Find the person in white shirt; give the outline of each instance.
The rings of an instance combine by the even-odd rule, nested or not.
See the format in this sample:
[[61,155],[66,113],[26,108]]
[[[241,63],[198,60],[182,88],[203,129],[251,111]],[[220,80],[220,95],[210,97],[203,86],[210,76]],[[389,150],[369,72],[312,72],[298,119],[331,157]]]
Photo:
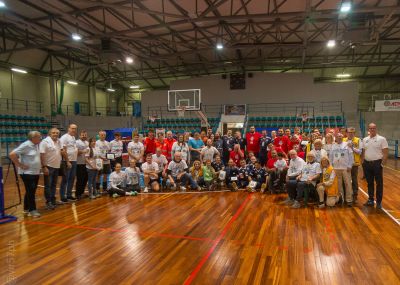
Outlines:
[[76,138],[75,138],[77,130],[77,125],[71,123],[68,128],[68,132],[61,137],[60,140],[64,150],[68,154],[62,158],[64,158],[62,167],[64,171],[60,187],[60,203],[66,203],[69,201],[76,201],[76,198],[72,196],[72,189],[74,184],[76,173],[77,162],[78,150],[76,146]]
[[102,158],[103,162],[103,167],[98,173],[98,179],[96,185],[97,190],[100,190],[100,184],[101,176],[103,176],[102,185],[102,189],[104,194],[105,193],[107,188],[107,177],[111,172],[110,160],[107,157],[107,155],[110,151],[110,144],[106,139],[106,132],[104,131],[100,131],[99,134],[99,140],[96,141],[96,147],[100,153],[100,157]]
[[308,198],[311,184],[315,188],[316,182],[320,178],[321,170],[320,163],[316,162],[314,153],[310,151],[307,155],[307,162],[304,166],[302,170],[300,175],[296,178],[298,182],[297,185],[297,194],[296,199],[291,208],[300,208],[301,206],[300,202],[304,194],[304,203],[307,207]]
[[135,159],[137,163],[137,167],[141,167],[141,165],[143,161],[144,150],[144,146],[142,142],[139,141],[139,136],[136,132],[133,136],[133,141],[128,144],[127,148],[130,160],[131,159]]
[[85,130],[81,130],[80,133],[80,137],[76,142],[76,146],[78,150],[77,163],[76,178],[76,183],[75,188],[76,190],[75,195],[78,200],[81,199],[82,196],[85,190],[86,185],[88,180],[88,176],[86,166],[85,155],[87,151],[88,145],[87,137],[87,133]]
[[137,193],[141,191],[140,182],[140,177],[141,173],[140,169],[136,166],[136,161],[135,159],[131,159],[129,163],[129,167],[125,168],[125,172],[127,176],[126,189],[127,192],[135,192]]
[[314,154],[315,160],[315,161],[319,163],[321,162],[321,158],[328,155],[327,151],[324,148],[323,150],[323,145],[321,139],[316,139],[314,142],[314,149],[309,152],[312,152]]
[[116,163],[120,163],[122,166],[122,157],[123,147],[123,143],[121,139],[121,135],[119,132],[115,132],[114,135],[114,141],[113,139],[110,143],[110,153],[114,155],[114,159],[111,160],[111,169],[114,170],[115,166]]
[[61,164],[62,156],[61,152],[62,150],[62,145],[59,139],[60,132],[57,128],[53,128],[49,130],[48,137],[41,141],[39,146],[41,159],[41,162],[43,166],[44,182],[45,186],[44,193],[46,201],[46,208],[50,210],[54,210],[56,206],[56,196],[55,198],[59,169]]
[[145,193],[149,192],[149,188],[155,191],[159,191],[160,188],[159,183],[159,175],[158,177],[159,169],[158,165],[156,162],[152,161],[152,155],[153,154],[149,153],[146,156],[146,162],[142,164],[142,170],[144,174],[145,188],[143,192]]
[[204,162],[208,160],[209,160],[212,162],[213,162],[216,155],[221,155],[217,149],[213,146],[213,142],[210,138],[209,140],[208,138],[206,147],[204,147],[201,151],[201,161]]
[[168,165],[168,161],[166,157],[162,153],[162,152],[161,148],[156,148],[156,153],[152,155],[152,161],[156,162],[158,164],[159,170],[158,177],[159,175],[159,181],[160,179],[163,183],[161,184],[166,184],[164,183],[166,180],[167,176],[166,174]]
[[290,150],[288,154],[289,154],[290,160],[289,166],[286,177],[286,182],[288,194],[288,197],[284,202],[288,204],[293,203],[294,203],[295,199],[297,195],[296,191],[298,179],[297,178],[301,173],[306,163],[303,159],[297,156],[297,152],[294,150]]
[[172,144],[171,154],[172,158],[176,152],[180,152],[182,156],[182,159],[187,163],[189,163],[189,156],[190,152],[188,143],[184,141],[184,136],[183,134],[179,134],[178,136],[178,140]]
[[374,206],[375,187],[374,182],[376,182],[376,209],[382,209],[383,189],[383,167],[386,163],[388,155],[388,144],[386,138],[377,134],[377,128],[375,123],[368,124],[369,136],[363,139],[362,163],[366,180],[368,185],[368,194],[369,198],[365,206]]
[[100,197],[100,194],[98,192],[96,188],[96,178],[97,180],[98,171],[102,169],[103,161],[100,157],[100,152],[96,147],[96,142],[95,138],[90,138],[88,143],[88,147],[85,154],[85,159],[88,176],[88,186],[89,198],[91,199],[95,199],[96,197]]
[[26,191],[24,199],[24,214],[34,217],[41,217],[40,213],[37,211],[36,207],[35,196],[39,178],[41,167],[41,161],[40,157],[39,144],[41,141],[41,133],[36,131],[32,131],[28,133],[28,140],[20,145],[9,154],[9,158],[15,165],[18,169],[18,173],[23,181]]
[[171,190],[175,190],[177,186],[177,183],[180,183],[180,189],[182,192],[186,191],[186,184],[189,180],[190,186],[191,184],[191,189],[200,189],[196,182],[188,172],[188,166],[184,160],[182,160],[182,157],[180,152],[176,152],[174,155],[174,159],[169,163],[167,173],[168,173],[168,177],[167,184],[171,189]]
[[108,192],[109,196],[115,198],[121,196],[136,196],[138,192],[132,191],[127,192],[125,186],[126,186],[127,176],[125,172],[121,171],[122,167],[120,163],[116,163],[115,167],[115,171],[113,171],[110,175],[109,179]]
[[[353,200],[353,193],[351,183],[351,169],[354,162],[354,158],[352,149],[348,147],[348,143],[343,141],[343,134],[339,132],[336,135],[336,142],[334,143],[330,152],[330,160],[338,179],[338,185],[339,191],[343,200],[342,201],[346,200],[348,206],[351,207]],[[345,189],[343,189],[343,182],[345,185]]]

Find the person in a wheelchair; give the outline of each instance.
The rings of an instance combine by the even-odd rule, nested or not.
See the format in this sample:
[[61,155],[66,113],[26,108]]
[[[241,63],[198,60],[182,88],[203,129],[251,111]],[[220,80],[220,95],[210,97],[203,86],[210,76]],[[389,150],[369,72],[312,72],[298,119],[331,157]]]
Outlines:
[[301,203],[300,203],[303,198],[304,193],[304,203],[306,207],[308,201],[309,191],[315,188],[316,182],[320,177],[321,172],[321,168],[319,163],[315,159],[315,155],[312,151],[307,154],[307,164],[303,168],[301,174],[297,178],[298,181],[297,186],[297,194],[296,199],[291,208],[301,208]]
[[[325,204],[330,207],[335,206],[339,199],[338,182],[338,178],[337,180],[336,174],[330,162],[328,157],[325,156],[321,158],[322,177],[322,181],[317,186],[317,190],[319,197],[319,208],[324,208]],[[324,193],[326,193],[326,202],[324,202]]]

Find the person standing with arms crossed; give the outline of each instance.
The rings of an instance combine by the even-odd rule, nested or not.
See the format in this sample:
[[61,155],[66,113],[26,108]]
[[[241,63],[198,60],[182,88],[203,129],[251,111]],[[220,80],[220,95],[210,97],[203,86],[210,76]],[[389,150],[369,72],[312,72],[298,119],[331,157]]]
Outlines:
[[386,163],[388,155],[388,144],[386,138],[377,134],[377,128],[375,123],[368,124],[369,136],[365,137],[362,143],[363,147],[362,154],[362,160],[363,168],[365,172],[364,174],[367,181],[368,187],[368,201],[363,205],[368,206],[374,206],[374,201],[375,187],[374,182],[376,182],[376,209],[382,209],[383,189],[383,167]]

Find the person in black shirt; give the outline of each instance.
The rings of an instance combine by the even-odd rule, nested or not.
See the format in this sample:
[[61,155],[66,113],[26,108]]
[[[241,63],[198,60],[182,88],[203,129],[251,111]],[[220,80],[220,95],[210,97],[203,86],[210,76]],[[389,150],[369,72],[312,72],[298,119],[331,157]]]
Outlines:
[[225,167],[221,159],[221,156],[216,154],[215,159],[211,164],[216,173],[216,174],[218,185],[222,187],[225,179],[225,177],[222,179],[220,179],[220,175],[222,170],[223,172]]
[[242,132],[238,131],[236,133],[235,131],[235,136],[234,140],[235,144],[239,144],[241,149],[244,150],[245,150],[246,144],[246,139],[244,138],[242,138],[241,133]]
[[221,137],[219,132],[216,132],[214,138],[213,146],[218,150],[221,155],[224,153],[224,149],[223,146],[224,142],[222,138]]
[[268,146],[271,142],[272,144],[272,140],[271,138],[267,136],[267,132],[266,130],[262,130],[262,136],[260,139],[259,144],[260,142],[259,160],[262,166],[266,166],[265,165],[267,161],[267,152],[269,151]]
[[231,158],[228,162],[228,166],[225,168],[226,174],[225,180],[226,182],[226,186],[233,191],[237,191],[238,189],[238,183],[237,185],[238,179],[239,171],[234,162]]
[[246,165],[246,162],[243,158],[240,162],[240,166],[238,170],[239,173],[238,180],[237,184],[240,189],[244,189],[248,186],[249,180],[249,176],[248,169]]
[[223,160],[226,165],[229,160],[230,153],[233,149],[235,144],[234,139],[232,136],[232,131],[230,130],[228,130],[226,135],[223,138]]
[[261,189],[261,193],[264,193],[267,184],[266,183],[267,172],[266,171],[261,165],[259,161],[255,161],[255,166],[253,170],[249,175],[249,180],[250,180],[249,184],[246,189],[250,192],[256,192],[257,189]]

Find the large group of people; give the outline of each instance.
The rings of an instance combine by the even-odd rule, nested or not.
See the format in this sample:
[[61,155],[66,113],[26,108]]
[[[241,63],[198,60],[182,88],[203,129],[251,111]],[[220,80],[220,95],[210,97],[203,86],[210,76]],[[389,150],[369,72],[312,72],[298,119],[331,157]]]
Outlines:
[[[74,124],[69,125],[67,133],[61,136],[58,129],[52,128],[44,140],[39,132],[31,131],[28,135],[28,139],[11,152],[9,156],[17,168],[26,190],[24,201],[24,213],[34,217],[40,216],[36,206],[35,195],[40,173],[44,175],[44,193],[47,210],[53,210],[59,205],[76,201],[84,198],[95,199],[105,194],[112,197],[127,196],[134,196],[141,192],[146,193],[150,191],[186,191],[189,186],[192,191],[207,191],[224,188],[233,191],[241,189],[251,192],[272,193],[287,192],[288,196],[285,202],[295,209],[308,204],[309,199],[315,198],[320,208],[341,203],[350,206],[357,202],[358,188],[358,168],[362,165],[364,175],[367,181],[369,198],[365,206],[374,206],[376,181],[376,208],[382,208],[383,184],[382,167],[386,162],[388,154],[388,145],[385,138],[377,134],[376,125],[371,123],[368,129],[369,135],[363,139],[356,137],[354,128],[347,128],[327,130],[327,134],[321,134],[319,129],[315,129],[309,134],[302,133],[300,128],[295,128],[293,134],[290,129],[279,128],[268,133],[265,129],[258,133],[253,125],[243,138],[240,130],[233,133],[230,129],[223,135],[210,129],[200,133],[190,133],[174,134],[170,131],[156,134],[150,130],[145,138],[137,133],[133,133],[131,141],[123,140],[120,133],[114,133],[114,140],[106,141],[106,132],[99,131],[97,138],[89,138],[86,130],[81,130],[77,139],[78,126]],[[56,199],[58,176],[61,176],[59,199]]]

